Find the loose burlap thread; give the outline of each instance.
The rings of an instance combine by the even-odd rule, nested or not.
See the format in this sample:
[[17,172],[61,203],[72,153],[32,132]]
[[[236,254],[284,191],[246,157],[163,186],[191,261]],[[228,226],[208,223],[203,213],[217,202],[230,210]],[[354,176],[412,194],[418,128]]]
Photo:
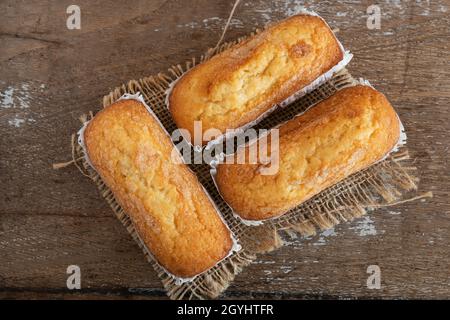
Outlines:
[[[206,163],[189,165],[208,192],[242,246],[242,250],[233,254],[206,272],[198,276],[192,281],[178,285],[172,277],[155,260],[137,234],[132,221],[115,199],[114,195],[94,169],[90,167],[84,155],[82,147],[73,138],[73,161],[84,175],[90,177],[100,190],[101,194],[109,204],[117,217],[136,241],[157,273],[170,299],[194,299],[215,298],[223,292],[238,273],[255,259],[257,254],[271,251],[283,245],[283,236],[298,233],[303,236],[314,234],[318,230],[322,230],[330,228],[341,222],[350,221],[367,213],[368,210],[395,204],[407,191],[416,190],[418,180],[415,176],[416,169],[410,160],[407,149],[403,147],[380,162],[349,177],[324,191],[278,218],[272,219],[259,226],[247,226],[234,217],[232,211],[223,200],[215,187],[209,172],[210,166]],[[147,103],[169,133],[177,129],[165,104],[167,90],[170,84],[198,63],[204,62],[216,54],[245,39],[245,37],[226,43],[208,51],[198,59],[193,58],[183,65],[172,66],[166,74],[162,73],[157,75],[131,81],[116,88],[103,98],[103,107],[110,105],[126,93],[132,94],[140,92]],[[292,118],[341,89],[359,83],[344,69],[318,88],[283,108],[278,109],[253,127],[254,129],[271,128]],[[89,120],[92,114],[82,117],[82,122]],[[193,158],[200,156],[199,152],[192,150]]]

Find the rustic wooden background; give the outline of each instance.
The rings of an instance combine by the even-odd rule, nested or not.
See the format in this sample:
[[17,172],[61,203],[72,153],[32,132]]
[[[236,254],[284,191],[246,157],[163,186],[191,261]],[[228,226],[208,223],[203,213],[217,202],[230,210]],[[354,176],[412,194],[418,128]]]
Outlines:
[[[164,298],[165,294],[157,277],[138,249],[91,182],[72,167],[57,171],[52,170],[52,163],[70,160],[69,135],[79,127],[78,115],[100,107],[102,96],[121,83],[165,70],[171,65],[199,55],[207,48],[215,45],[234,1],[207,0],[183,1],[179,0],[77,1],[26,1],[3,0],[0,4],[0,191],[0,298]],[[373,1],[241,1],[225,39],[231,39],[294,13],[303,4],[321,14],[333,28],[339,28],[338,36],[355,57],[349,68],[355,77],[364,76],[388,96],[397,109],[408,131],[410,148],[421,175],[420,192],[433,191],[434,198],[383,209],[363,218],[308,239],[294,239],[290,246],[258,258],[257,262],[244,270],[226,292],[223,298],[450,298],[450,252],[449,155],[450,107],[450,1],[376,1],[382,12],[381,30],[368,30],[366,9]],[[80,266],[82,275],[82,291],[69,291],[66,287],[66,267],[73,264]],[[66,7],[74,3],[81,7],[81,30],[67,30],[66,25]],[[374,264],[381,267],[382,285],[380,291],[366,288],[367,267]]]

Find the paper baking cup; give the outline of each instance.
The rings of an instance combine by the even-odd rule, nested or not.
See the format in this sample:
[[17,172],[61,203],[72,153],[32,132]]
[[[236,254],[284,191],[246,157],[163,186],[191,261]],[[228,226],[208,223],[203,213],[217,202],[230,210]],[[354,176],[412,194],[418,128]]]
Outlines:
[[[279,107],[283,107],[298,99],[314,90],[330,79],[333,75],[343,69],[351,60],[354,56],[349,51],[345,50],[342,44],[333,32],[333,34],[343,54],[343,59],[329,70],[316,78],[315,80],[280,103],[274,105],[262,114],[256,119],[230,131],[226,132],[220,136],[208,142],[205,147],[206,151],[210,149],[215,145],[222,143],[226,140],[231,139],[241,134],[258,123],[265,118]],[[170,112],[170,96],[177,82],[187,73],[192,69],[190,68],[171,82],[166,92],[165,103]],[[315,12],[307,9],[301,9],[298,14],[301,15],[307,15],[316,16],[323,20],[328,27],[332,30],[326,21]],[[191,140],[184,137],[186,141],[192,145],[195,151],[199,152],[202,148],[202,146],[194,145]]]
[[[192,282],[195,278],[213,268],[214,266],[192,277],[187,278],[179,277],[171,273],[163,266],[159,263],[140,236],[136,230],[135,234],[138,238],[140,243],[146,252],[159,266],[168,275],[175,280],[176,285],[180,285],[187,282]],[[216,265],[228,258],[232,254],[241,250],[241,246],[238,242],[234,234],[227,224],[212,198],[201,183],[202,188],[207,196],[211,204],[212,204],[221,220],[230,232],[232,240],[232,246],[227,255],[216,263]],[[170,140],[170,136],[158,118],[147,104],[139,91],[138,93],[130,94],[127,93],[121,96],[117,101],[124,100],[135,100],[143,104],[149,113],[158,123]],[[90,160],[85,144],[84,135],[85,130],[90,121],[86,121],[78,132],[77,134],[78,138],[78,144],[82,147],[84,156],[86,161],[91,167],[95,171],[100,175]],[[176,147],[172,144],[174,149],[177,150],[179,157],[185,166],[184,159],[178,151]],[[190,168],[186,166],[191,172],[191,173],[195,175]]]
[[[222,152],[213,159],[210,163],[210,173],[214,184],[225,203],[229,206],[233,214],[233,216],[244,224],[248,226],[258,226],[268,221],[272,221],[278,219],[285,214],[265,219],[259,220],[250,220],[242,218],[234,209],[224,198],[221,193],[216,180],[217,166],[225,161],[226,157],[233,157],[237,153],[230,154],[226,154]],[[403,125],[397,113],[396,113],[399,123],[400,131],[398,140],[394,147],[381,158],[371,165],[373,165],[380,162],[384,160],[393,153],[398,151],[400,147],[406,144],[407,136]],[[279,124],[268,131],[263,134],[265,135],[270,134],[271,131],[278,128],[296,117],[300,116],[319,103],[324,100],[320,100],[313,104],[312,104],[302,112],[298,113],[295,117],[291,119]],[[370,83],[369,81],[362,78],[358,80],[354,81],[349,85],[341,87],[338,91],[344,88],[352,86],[360,85],[369,86],[374,89],[375,89]],[[264,136],[260,136],[252,139],[240,147],[247,147],[256,142]]]

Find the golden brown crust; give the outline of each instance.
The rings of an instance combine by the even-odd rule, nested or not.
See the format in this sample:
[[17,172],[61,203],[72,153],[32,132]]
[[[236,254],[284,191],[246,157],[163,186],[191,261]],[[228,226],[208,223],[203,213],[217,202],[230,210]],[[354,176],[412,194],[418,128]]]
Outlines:
[[318,77],[332,68],[343,58],[343,53],[333,33],[321,18],[307,15],[296,15],[280,22],[252,37],[215,56],[187,72],[175,85],[169,99],[170,112],[178,127],[187,129],[193,138],[194,121],[202,121],[203,130],[214,128],[224,133],[226,129],[238,128],[256,119],[273,106],[283,101],[312,82]]
[[[343,89],[299,116],[287,122],[279,128],[279,171],[274,175],[260,175],[261,164],[220,164],[217,169],[216,183],[224,199],[242,218],[250,220],[261,220],[278,216],[354,173],[369,166],[384,157],[397,144],[400,133],[400,124],[397,114],[383,94],[367,86],[357,86]],[[248,146],[240,152],[246,152],[248,160]]]
[[152,115],[148,112],[143,104],[135,100],[121,100],[99,112],[88,125],[84,134],[85,144],[89,158],[95,168],[133,222],[137,232],[158,262],[174,275],[181,277],[191,277],[210,268],[227,255],[233,245],[230,232],[223,222],[195,176],[184,164],[177,164],[171,160],[172,144],[166,133]]

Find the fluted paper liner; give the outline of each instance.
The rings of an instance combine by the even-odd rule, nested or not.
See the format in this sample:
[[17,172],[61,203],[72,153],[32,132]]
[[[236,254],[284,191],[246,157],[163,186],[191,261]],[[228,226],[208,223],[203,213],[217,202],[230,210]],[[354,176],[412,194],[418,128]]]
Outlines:
[[[232,139],[241,134],[246,130],[254,126],[267,117],[273,112],[279,108],[283,108],[298,99],[317,88],[328,80],[335,74],[346,67],[348,63],[352,60],[353,56],[350,51],[343,49],[345,48],[333,32],[333,36],[334,36],[342,53],[342,58],[338,63],[322,74],[320,75],[310,83],[300,90],[290,96],[280,103],[272,106],[267,110],[261,114],[254,120],[247,123],[242,126],[226,132],[207,143],[205,147],[207,150],[211,148],[215,145],[223,143],[226,140]],[[181,78],[190,68],[190,67],[181,73],[177,73],[177,75],[169,85],[165,93],[165,104],[170,111],[170,104],[169,97],[176,84]],[[326,21],[316,13],[313,11],[304,8],[299,10],[298,15],[309,15],[319,17],[331,29]],[[220,50],[211,55],[207,55],[206,59],[202,61],[208,60],[213,55],[224,50]],[[200,151],[202,147],[193,144],[196,151]],[[262,30],[257,30],[249,36],[255,35]],[[239,39],[236,43],[231,43],[234,45],[244,39]]]
[[[146,254],[159,265],[159,267],[171,277],[174,279],[176,284],[180,285],[187,282],[192,282],[197,277],[208,270],[188,278],[179,277],[175,275],[170,272],[163,266],[159,264],[157,260],[153,255],[137,232],[135,232],[135,236],[138,237],[139,242],[141,243]],[[90,160],[84,141],[84,133],[86,128],[90,121],[86,119],[81,129],[77,133],[78,137],[77,142],[80,147],[81,145],[84,156],[85,161],[92,169],[98,173],[95,167]],[[149,113],[159,124],[170,138],[170,136],[166,130],[163,127],[160,121],[154,114],[150,107],[148,106],[140,93],[132,94],[126,93],[117,100],[135,100],[143,104]],[[229,257],[235,252],[241,251],[241,247],[236,238],[233,232],[229,230],[231,234],[232,246],[226,256],[217,262],[218,264]],[[219,212],[213,200],[202,186],[209,200],[218,213],[220,218],[228,229],[228,225]]]
[[[392,154],[398,151],[406,144],[407,136],[403,125],[397,114],[397,116],[399,123],[399,138],[396,144],[380,159],[371,165],[371,166],[388,158]],[[220,190],[216,181],[217,167],[222,163],[226,162],[226,157],[234,157],[236,153],[227,154],[223,151],[210,162],[210,173],[214,184],[220,195]],[[235,218],[241,220],[241,222],[249,226],[257,226],[266,223],[271,223],[283,216],[284,214],[265,219],[257,220],[249,220],[242,218],[242,215],[237,212],[229,205]],[[360,85],[369,86],[374,89],[370,82],[361,78],[361,79],[352,81],[345,85],[345,87]],[[300,110],[298,112],[294,117],[298,117],[321,101],[306,106]],[[246,147],[255,143],[263,136],[259,135],[242,145],[241,147]],[[287,121],[278,124],[274,127],[264,132],[264,136],[270,134],[271,130],[276,129],[293,119],[292,118]]]

